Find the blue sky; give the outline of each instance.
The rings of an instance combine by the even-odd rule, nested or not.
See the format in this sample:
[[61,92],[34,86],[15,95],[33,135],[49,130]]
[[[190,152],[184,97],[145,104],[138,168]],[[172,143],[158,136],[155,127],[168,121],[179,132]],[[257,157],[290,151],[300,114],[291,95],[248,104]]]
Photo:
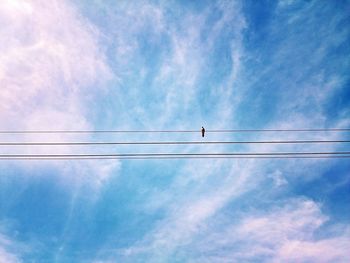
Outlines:
[[[332,128],[350,128],[350,1],[308,1],[304,0],[266,1],[158,1],[66,0],[62,1],[4,0],[0,2],[0,130],[74,130],[133,129],[138,130],[215,129]],[[295,262],[350,262],[350,163],[344,159],[310,160],[221,160],[169,160],[29,161],[0,161],[0,262]],[[259,151],[332,151],[349,149],[347,145],[327,145],[202,146],[92,147],[43,147],[1,148],[1,153],[21,152],[26,153],[140,152]],[[1,141],[154,140],[198,140],[199,134],[72,135],[67,134],[1,135]],[[221,134],[208,134],[206,140],[321,139],[349,139],[349,133]]]

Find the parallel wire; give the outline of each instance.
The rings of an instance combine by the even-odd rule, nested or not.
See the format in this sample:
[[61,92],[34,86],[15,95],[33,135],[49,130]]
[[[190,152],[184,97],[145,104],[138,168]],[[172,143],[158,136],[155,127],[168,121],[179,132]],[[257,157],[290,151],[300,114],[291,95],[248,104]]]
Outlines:
[[2,160],[147,160],[151,159],[155,160],[170,159],[339,159],[350,158],[350,155],[333,156],[329,156],[324,156],[209,156],[211,157],[205,156],[174,156],[142,157],[56,157],[52,158],[44,157],[22,157],[14,158],[12,157],[0,158],[0,162]]
[[296,144],[319,143],[350,143],[350,140],[294,140],[290,141],[282,140],[280,141],[167,141],[133,142],[0,142],[0,146],[44,146],[77,145],[174,145],[195,144]]
[[[0,134],[38,134],[43,133],[47,134],[58,133],[200,133],[200,130],[1,130]],[[230,133],[263,132],[349,132],[350,128],[324,128],[322,129],[226,129],[228,130],[222,129],[215,129],[211,130],[209,129],[205,131],[208,133]]]
[[[273,153],[265,152],[261,153],[257,152],[249,153],[159,153],[138,153],[116,154],[0,154],[0,160],[74,160],[111,159],[276,159],[288,159],[292,158],[307,159],[332,158],[336,159],[345,158],[350,158],[350,152],[281,152]],[[188,144],[296,144],[319,143],[349,143],[350,140],[279,140],[277,141],[169,141],[113,142],[0,142],[0,146],[31,146],[40,145],[44,146],[75,145],[165,145]],[[200,133],[200,130],[55,130],[57,131],[42,130],[18,131],[0,131],[0,134],[36,134],[45,133],[49,134],[62,133]],[[222,130],[206,130],[207,133],[234,133],[257,132],[349,132],[350,128],[338,129],[331,128],[329,129],[244,129]]]
[[242,129],[222,130],[209,130],[208,132],[220,133],[223,132],[233,133],[238,132],[343,132],[350,131],[350,128],[331,128],[327,129]]
[[0,158],[27,158],[31,157],[36,158],[46,158],[75,157],[121,157],[170,157],[185,156],[183,157],[191,156],[195,157],[200,156],[209,156],[207,157],[216,156],[286,156],[290,155],[294,156],[303,155],[301,156],[316,155],[335,155],[339,156],[344,155],[349,155],[350,151],[345,151],[343,152],[249,152],[251,153],[244,152],[238,153],[240,152],[231,153],[233,152],[225,153],[131,153],[109,154],[0,154]]

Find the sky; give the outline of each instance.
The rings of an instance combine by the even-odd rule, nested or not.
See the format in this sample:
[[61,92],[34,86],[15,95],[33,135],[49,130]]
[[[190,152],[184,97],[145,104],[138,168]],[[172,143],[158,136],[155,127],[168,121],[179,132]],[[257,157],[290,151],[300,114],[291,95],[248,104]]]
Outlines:
[[[0,130],[198,130],[198,134],[1,134],[1,141],[92,141],[201,140],[200,129],[257,129],[350,128],[350,2],[346,0],[329,1],[317,0],[209,1],[21,0],[0,0]],[[350,162],[344,159],[182,159],[178,160],[124,160],[0,161],[0,263],[29,262],[248,262],[350,262]],[[0,153],[46,154],[53,153],[204,152],[253,151],[332,151],[349,150],[350,144],[318,145],[248,145],[102,146],[0,147]],[[297,140],[320,139],[349,140],[349,132],[328,132],[223,134],[207,133],[205,140]]]

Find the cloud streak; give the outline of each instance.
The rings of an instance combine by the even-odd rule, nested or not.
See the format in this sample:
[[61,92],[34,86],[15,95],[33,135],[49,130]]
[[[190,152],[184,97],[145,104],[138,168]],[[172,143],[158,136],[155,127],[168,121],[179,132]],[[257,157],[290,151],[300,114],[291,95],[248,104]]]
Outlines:
[[[152,260],[169,260],[173,258],[182,259],[180,251],[185,248],[196,247],[197,237],[203,233],[208,225],[215,224],[216,217],[228,204],[233,203],[249,193],[258,193],[267,198],[262,192],[271,193],[283,185],[287,191],[286,181],[290,175],[289,171],[294,170],[294,176],[300,176],[300,180],[310,180],[321,175],[315,161],[286,161],[249,161],[233,162],[217,161],[207,165],[205,162],[189,162],[178,171],[170,187],[163,191],[155,191],[144,208],[154,211],[165,208],[165,216],[143,239],[124,251],[124,260],[128,258],[146,258]],[[219,115],[211,124],[221,126],[220,122],[227,124],[228,118],[233,119],[233,125],[245,124],[239,116],[252,117],[250,124],[257,120],[257,125],[267,128],[310,127],[323,127],[326,123],[326,116],[321,110],[331,95],[344,80],[342,75],[335,73],[333,78],[324,78],[319,76],[318,69],[313,65],[309,75],[300,74],[299,57],[293,58],[294,50],[288,43],[301,40],[293,33],[286,35],[284,40],[276,47],[275,54],[267,53],[273,57],[269,64],[258,67],[254,64],[250,70],[251,62],[250,58],[252,50],[242,50],[246,40],[242,35],[245,27],[249,27],[243,18],[235,18],[242,23],[237,26],[235,38],[230,46],[232,64],[229,76],[220,89],[220,106],[212,109],[211,117]],[[325,217],[311,200],[296,204],[298,212],[306,214],[299,214],[306,221],[301,228],[295,230],[299,234],[307,233],[311,235],[324,223]],[[278,255],[273,254],[263,239],[262,246],[257,245],[257,255],[244,255],[245,251],[251,251],[251,244],[248,240],[240,251],[228,258],[272,257],[288,260],[293,257],[285,251],[294,241],[284,245]],[[340,235],[333,238],[323,240],[299,241],[309,245],[309,251],[305,251],[301,258],[314,260],[317,256],[312,250],[317,251],[318,247],[325,243],[333,244],[335,239],[341,248],[345,237]],[[313,25],[318,18],[312,16],[306,17],[305,9],[298,13],[299,17],[291,28],[304,27],[298,22],[306,20]],[[346,256],[344,250],[333,247],[327,260],[343,260]],[[287,149],[282,147],[265,147],[244,148],[253,151],[275,151]],[[267,179],[263,176],[272,172],[276,187],[271,190],[266,188]],[[263,116],[265,109],[264,103],[270,103],[276,112],[271,114],[268,120]],[[271,25],[272,39],[284,33],[274,31],[282,29],[277,22]],[[197,21],[198,29],[186,43],[190,45],[201,30],[203,23]],[[177,61],[186,61],[182,49],[175,49]],[[207,46],[198,44],[194,50],[199,53],[208,51]],[[350,120],[342,118],[332,124],[341,127]],[[297,88],[293,82],[293,74],[299,77],[302,84]],[[300,55],[311,51],[312,47],[307,45],[300,50]],[[276,229],[277,235],[289,235],[289,230]],[[236,9],[224,8],[231,11],[228,17],[241,14]],[[167,75],[172,76],[171,71],[168,67],[163,68],[166,74],[160,75],[166,79]],[[283,223],[287,224],[294,217],[291,212]],[[220,246],[213,248],[213,254],[222,252]],[[322,168],[333,166],[332,162],[324,162]],[[288,139],[296,138],[296,134],[286,135]],[[326,50],[329,45],[327,41],[321,45]],[[197,81],[188,86],[195,90]],[[288,150],[300,150],[300,147],[289,147]],[[278,87],[279,84],[296,88],[286,88]],[[308,215],[305,211],[310,208],[313,215]],[[281,178],[280,173],[286,173],[287,177]],[[258,97],[265,98],[266,102],[259,101]],[[214,256],[213,261],[223,260]],[[276,9],[276,16],[280,15],[280,10]],[[319,134],[320,138],[325,138],[326,134]],[[205,21],[204,14],[199,21]],[[287,63],[285,66],[281,68],[281,63]],[[318,5],[306,8],[318,8]],[[303,94],[296,94],[295,90],[299,91]],[[302,34],[309,34],[306,29]],[[266,76],[272,77],[267,81]],[[273,72],[280,72],[276,76]],[[321,148],[328,150],[335,148]],[[252,111],[245,112],[241,109]],[[217,231],[214,227],[213,234]],[[309,116],[313,116],[311,122]],[[310,207],[304,209],[304,205]]]
[[[0,32],[4,37],[0,49],[0,81],[1,85],[0,106],[1,130],[51,130],[92,129],[94,125],[88,117],[91,112],[88,105],[92,103],[93,97],[103,91],[107,82],[113,75],[108,66],[105,57],[98,44],[99,33],[97,29],[75,11],[73,7],[65,1],[54,1],[49,5],[44,1],[35,1],[20,0],[16,1],[2,1],[0,5],[0,14],[2,25]],[[17,136],[5,137],[10,140],[25,140],[29,141],[42,140],[75,140],[77,136],[63,135],[37,135]],[[86,171],[78,166],[62,162],[53,164],[60,169],[68,169],[69,173],[85,175],[91,174],[88,167]],[[104,168],[113,166],[111,162],[106,162],[101,169],[91,162],[86,165],[92,169],[97,179],[94,183],[107,176],[109,172]],[[57,151],[68,153],[76,150],[68,147],[57,149]],[[48,149],[36,148],[36,153],[48,153],[55,149]],[[27,153],[33,153],[33,149],[23,149]],[[38,163],[38,170],[42,166]],[[83,139],[89,139],[85,135]]]
[[[302,4],[297,1],[271,6],[269,22],[255,21],[248,16],[255,9],[249,6],[250,2],[222,1],[185,6],[178,3],[101,3],[97,1],[86,7],[81,0],[75,7],[67,2],[54,2],[54,8],[43,1],[14,1],[1,3],[0,13],[5,25],[1,30],[10,45],[0,45],[0,75],[2,84],[0,117],[4,128],[30,128],[34,126],[47,129],[91,129],[98,127],[125,129],[177,129],[198,128],[198,134],[190,135],[164,134],[155,138],[150,135],[133,135],[132,140],[167,140],[200,139],[200,126],[220,128],[252,127],[256,128],[347,127],[350,119],[343,113],[332,119],[326,109],[331,97],[343,89],[346,79],[342,70],[329,71],[333,64],[343,61],[342,57],[331,52],[333,41],[330,32],[337,31],[342,16],[332,16],[330,25],[319,20],[317,13],[328,14],[327,8],[314,2]],[[309,192],[296,189],[309,181],[326,178],[325,173],[336,166],[344,166],[341,161],[283,160],[182,160],[178,161],[125,161],[120,169],[120,177],[108,177],[115,174],[117,165],[113,163],[82,162],[57,164],[64,179],[78,175],[78,179],[69,179],[67,185],[73,184],[76,193],[71,199],[62,236],[53,249],[56,262],[64,259],[133,262],[230,262],[251,260],[262,261],[347,261],[346,248],[349,243],[347,226],[322,209],[322,201],[315,201]],[[271,151],[334,150],[335,146],[263,146],[204,146],[131,148],[136,152],[156,151],[169,152]],[[80,191],[81,178],[101,187],[102,191],[95,195],[94,202],[85,202],[91,195],[90,191]],[[321,23],[320,35],[305,45],[299,45],[312,33],[310,28]],[[234,139],[266,139],[265,135],[233,135]],[[267,33],[260,40],[255,27],[265,24]],[[344,135],[329,135],[324,133],[317,135],[317,139],[327,138],[342,139]],[[339,43],[346,40],[347,32],[343,31],[336,35]],[[299,139],[300,134],[288,134],[282,139]],[[72,137],[49,137],[56,140],[73,140],[78,138]],[[205,139],[222,139],[209,133]],[[127,137],[122,135],[108,138],[122,140]],[[323,59],[335,56],[328,65]],[[269,139],[277,138],[278,134],[269,134]],[[129,151],[120,147],[112,151]],[[65,148],[60,151],[71,152],[72,148]],[[302,134],[307,138],[314,134]]]

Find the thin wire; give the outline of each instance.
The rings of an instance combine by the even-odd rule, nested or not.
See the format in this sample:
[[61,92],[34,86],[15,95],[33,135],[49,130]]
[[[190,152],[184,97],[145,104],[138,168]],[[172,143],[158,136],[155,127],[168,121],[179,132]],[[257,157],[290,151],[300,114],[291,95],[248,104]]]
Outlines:
[[216,133],[229,132],[227,133],[242,132],[325,132],[343,132],[350,131],[350,128],[330,128],[328,129],[243,129],[223,130],[208,130],[208,132]]
[[65,157],[153,157],[151,156],[157,157],[180,156],[265,156],[277,156],[300,155],[345,155],[350,154],[350,151],[346,151],[344,152],[275,152],[273,153],[263,152],[245,153],[247,152],[239,153],[133,153],[111,154],[1,154],[0,158],[32,157],[48,157],[48,158],[52,157],[56,158]]
[[[19,134],[40,133],[44,133],[48,134],[53,133],[200,133],[200,130],[24,130],[8,130],[8,131],[4,130],[0,132],[0,134]],[[350,128],[325,128],[323,129],[234,129],[223,130],[221,129],[211,130],[209,129],[205,131],[208,133],[234,133],[257,132],[346,132],[350,131]]]
[[281,141],[173,141],[175,142],[168,141],[158,142],[160,141],[154,142],[156,141],[150,142],[0,142],[0,145],[5,146],[34,146],[38,145],[43,146],[49,146],[72,145],[167,145],[200,144],[295,144],[318,143],[350,143],[350,140],[298,140],[286,141]]
[[163,156],[155,157],[57,157],[53,158],[39,157],[24,157],[14,158],[12,157],[0,158],[0,160],[147,160],[151,159],[155,160],[170,159],[339,159],[350,158],[350,155],[342,155],[340,156],[209,156],[211,157],[205,156],[175,156],[161,157]]
[[200,130],[55,130],[49,131],[51,130],[37,130],[19,131],[13,130],[15,131],[0,131],[0,133],[6,134],[15,133],[13,134],[30,133],[49,133],[47,134],[54,133],[200,133]]

